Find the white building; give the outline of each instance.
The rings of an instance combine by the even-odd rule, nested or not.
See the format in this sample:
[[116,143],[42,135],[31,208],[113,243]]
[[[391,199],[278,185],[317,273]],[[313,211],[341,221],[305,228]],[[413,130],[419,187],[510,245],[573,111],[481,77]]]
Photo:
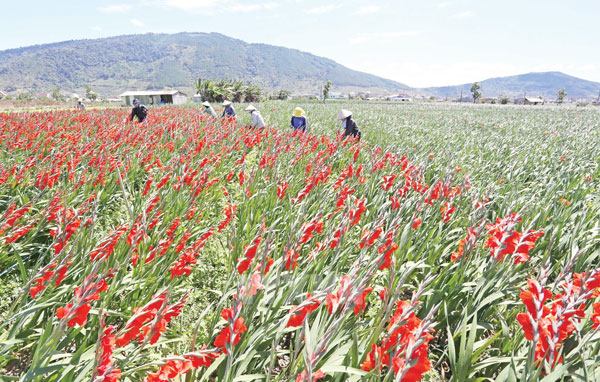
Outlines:
[[187,103],[187,95],[177,90],[159,90],[157,91],[128,91],[119,95],[123,106],[131,106],[134,98],[136,98],[143,104],[149,106],[153,105],[170,104],[178,105]]
[[397,96],[392,96],[388,98],[389,101],[400,102],[412,102],[413,100],[413,99],[407,96],[395,95]]

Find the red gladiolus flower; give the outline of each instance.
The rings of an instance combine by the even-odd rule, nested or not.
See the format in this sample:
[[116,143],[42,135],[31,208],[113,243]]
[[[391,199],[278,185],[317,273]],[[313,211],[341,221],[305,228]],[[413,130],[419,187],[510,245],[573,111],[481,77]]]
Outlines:
[[[118,347],[123,347],[136,338],[139,342],[143,342],[146,337],[150,336],[150,344],[156,343],[160,337],[161,334],[167,330],[167,326],[170,321],[181,313],[186,300],[187,296],[183,296],[181,300],[177,303],[172,305],[168,305],[168,300],[166,297],[166,291],[157,296],[154,296],[152,300],[143,307],[134,309],[134,315],[126,324],[124,333],[115,340]],[[160,311],[160,316],[154,325],[152,325],[156,318]]]
[[295,269],[298,266],[297,259],[299,256],[299,252],[293,249],[291,249],[286,252],[285,258],[286,262],[285,264],[286,270],[290,271]]
[[390,198],[392,204],[391,205],[392,210],[396,210],[397,209],[401,206],[400,199],[396,196],[392,195]]
[[206,352],[207,345],[203,345],[201,349],[198,353],[200,353],[199,355],[193,354],[188,354],[184,356],[187,360],[191,361],[193,369],[196,369],[202,367],[209,367],[215,359],[219,357],[219,352]]
[[361,365],[361,369],[368,372],[376,368],[381,371],[384,365],[389,365],[389,354],[383,351],[381,347],[375,344],[372,344],[372,350],[368,354],[365,360]]
[[354,305],[354,314],[357,315],[362,311],[365,309],[365,299],[368,294],[373,291],[373,288],[369,287],[368,287],[364,289],[362,293],[356,296],[353,301]]
[[475,243],[477,239],[477,234],[473,228],[469,227],[467,230],[467,234],[465,238],[460,240],[458,246],[458,251],[451,253],[451,261],[455,262],[459,259],[464,255],[464,246],[468,243],[471,247],[475,247]]
[[185,361],[179,360],[169,360],[155,373],[149,374],[145,379],[144,377],[144,382],[162,382],[167,381],[180,375],[186,374],[192,367],[192,361],[186,359]]
[[[223,328],[220,333],[216,338],[214,342],[215,346],[222,349],[226,354],[227,352],[226,346],[230,345],[235,346],[241,339],[241,335],[248,330],[244,323],[244,319],[240,317],[241,318],[237,318],[233,326],[233,330],[232,330],[229,323],[225,328]],[[233,334],[233,343],[231,343],[231,337]]]
[[364,204],[366,199],[362,198],[357,200],[356,200],[355,204],[356,208],[351,209],[349,215],[350,221],[351,219],[350,226],[352,226],[356,225],[360,222],[361,216],[366,210],[366,206]]
[[222,221],[218,227],[218,232],[220,232],[232,221],[237,208],[237,205],[228,205],[224,208],[223,212],[225,215],[225,219]]
[[151,187],[151,185],[154,179],[151,175],[146,182],[145,185],[144,190],[142,194],[144,196],[146,196],[148,193]]
[[283,183],[277,186],[277,196],[280,200],[284,198],[285,196],[285,192],[289,187],[289,185],[287,181],[284,181]]
[[545,233],[542,231],[529,231],[522,233],[513,229],[521,219],[515,214],[511,214],[503,218],[498,218],[495,224],[487,224],[487,228],[489,236],[484,247],[492,249],[492,257],[498,261],[502,261],[506,255],[513,256],[513,261],[517,264],[523,263],[529,259],[528,253],[535,246],[535,242]]
[[412,229],[416,229],[422,224],[422,220],[418,218],[414,218],[416,219],[413,219]]
[[363,233],[361,243],[359,243],[359,248],[363,249],[363,248],[372,246],[375,241],[376,240],[380,237],[383,231],[383,227],[379,226],[372,233],[367,230]]
[[10,236],[5,239],[5,244],[13,243],[17,241],[19,239],[27,234],[34,226],[35,228],[35,224],[31,224],[24,226],[20,227]]
[[303,235],[299,243],[301,244],[305,243],[314,237],[313,233],[316,231],[318,234],[322,233],[323,229],[323,222],[317,222],[319,221],[315,218],[312,222],[308,223],[304,223],[301,228]]
[[308,293],[306,299],[303,303],[298,306],[294,307],[289,310],[291,315],[286,326],[287,327],[298,327],[302,325],[306,316],[310,313],[317,309],[320,305],[320,301],[316,299],[311,297],[310,293]]
[[593,323],[592,328],[594,329],[598,329],[596,328],[600,327],[600,302],[598,303],[594,303],[593,306],[593,312],[591,318]]
[[[308,376],[307,372],[305,369],[303,372],[296,377],[296,382],[310,382]],[[318,371],[312,373],[312,382],[314,382],[325,377],[325,374],[321,371],[323,370],[316,370]]]
[[115,341],[116,343],[116,338],[114,334],[114,326],[109,326],[105,328],[102,338],[100,341],[100,348],[101,352],[96,374],[96,378],[102,378],[101,381],[117,381],[120,377],[121,372],[120,369],[112,367],[114,363],[113,353],[116,348]]
[[395,173],[391,175],[385,176],[383,178],[383,182],[380,186],[380,188],[386,191],[387,191],[394,185],[394,181],[396,177]]
[[261,236],[255,238],[252,244],[250,244],[244,247],[245,253],[243,258],[238,259],[238,265],[237,269],[239,274],[243,274],[247,270],[254,259],[256,252],[261,241]]
[[456,211],[456,207],[454,206],[448,205],[450,204],[446,201],[443,208],[442,206],[440,209],[440,210],[442,213],[442,221],[445,223],[447,223],[450,219],[451,214]]
[[118,226],[115,230],[90,253],[90,258],[93,260],[99,260],[107,258],[113,253],[115,247],[119,240],[125,233],[128,229],[127,224],[122,226]]

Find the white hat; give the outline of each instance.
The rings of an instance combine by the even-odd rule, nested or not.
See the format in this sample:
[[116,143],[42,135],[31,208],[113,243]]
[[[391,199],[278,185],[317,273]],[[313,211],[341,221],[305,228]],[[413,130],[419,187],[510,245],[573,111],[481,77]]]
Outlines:
[[245,111],[250,112],[254,111],[257,109],[252,105],[248,105],[245,109]]
[[211,106],[209,102],[207,101],[206,101],[201,104],[204,106],[209,107]]
[[348,110],[343,109],[338,113],[337,118],[339,120],[343,120],[347,118],[352,115],[352,112]]
[[226,106],[231,105],[231,102],[227,100],[225,100],[222,104],[222,106]]

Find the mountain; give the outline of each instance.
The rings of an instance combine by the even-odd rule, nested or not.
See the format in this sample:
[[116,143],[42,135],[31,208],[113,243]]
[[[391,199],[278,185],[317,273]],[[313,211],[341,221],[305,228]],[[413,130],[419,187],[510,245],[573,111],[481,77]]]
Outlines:
[[[525,94],[529,96],[541,96],[547,98],[556,98],[556,93],[561,89],[565,89],[568,98],[585,98],[589,99],[598,97],[600,89],[600,83],[586,80],[575,77],[559,72],[554,71],[552,72],[546,72],[530,73],[512,76],[487,79],[479,82],[483,97],[495,97],[502,94],[511,97],[521,97]],[[472,83],[454,86],[434,87],[419,89],[422,93],[443,97],[454,98],[459,96],[462,90],[463,96],[469,96]]]
[[295,93],[317,93],[328,79],[333,82],[332,91],[398,91],[410,89],[406,85],[369,74],[351,70],[329,59],[292,49],[263,44],[252,44],[216,33],[151,34],[127,35],[105,38],[68,41],[0,51],[0,90],[14,93],[26,91],[30,92],[49,91],[56,88],[71,91],[81,91],[88,84],[101,95],[115,95],[129,89],[158,89],[170,87],[193,91],[193,84],[199,77],[212,79],[229,78],[248,81],[269,90],[287,89]]

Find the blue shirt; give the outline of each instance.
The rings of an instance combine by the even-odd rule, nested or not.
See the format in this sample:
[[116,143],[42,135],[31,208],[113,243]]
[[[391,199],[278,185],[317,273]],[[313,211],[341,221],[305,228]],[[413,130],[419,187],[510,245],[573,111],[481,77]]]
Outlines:
[[224,110],[222,116],[223,117],[225,117],[225,115],[230,116],[236,116],[236,114],[235,110],[232,105],[228,105]]
[[307,119],[304,117],[297,117],[293,116],[290,123],[294,130],[300,130],[303,132],[305,132],[307,128]]

